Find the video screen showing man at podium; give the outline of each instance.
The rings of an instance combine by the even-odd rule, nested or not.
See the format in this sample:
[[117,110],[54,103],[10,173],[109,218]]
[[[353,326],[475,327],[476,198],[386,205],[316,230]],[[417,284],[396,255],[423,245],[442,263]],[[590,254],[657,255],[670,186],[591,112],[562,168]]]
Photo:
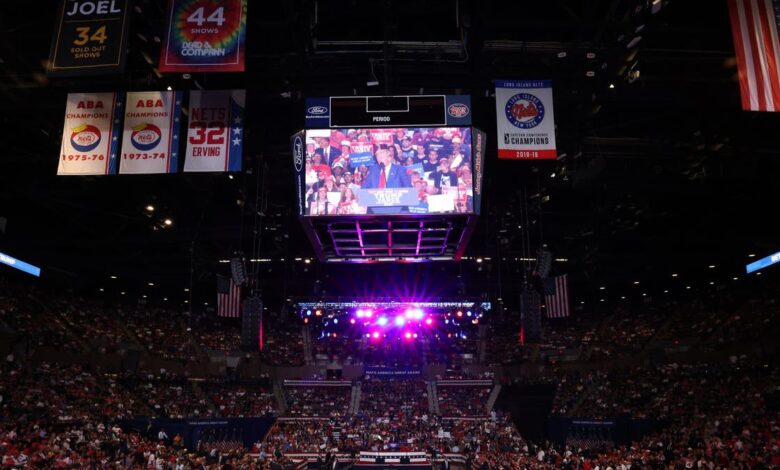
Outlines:
[[471,129],[458,127],[440,128],[402,128],[360,129],[327,129],[306,131],[305,180],[305,215],[312,216],[387,214],[473,213],[473,189],[471,147]]

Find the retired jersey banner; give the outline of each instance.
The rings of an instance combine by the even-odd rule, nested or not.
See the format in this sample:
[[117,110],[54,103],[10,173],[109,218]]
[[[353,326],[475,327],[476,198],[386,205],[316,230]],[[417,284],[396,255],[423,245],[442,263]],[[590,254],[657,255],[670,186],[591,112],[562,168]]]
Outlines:
[[124,67],[127,46],[128,0],[62,0],[57,24],[51,47],[48,72],[52,76],[66,76],[121,72]]
[[244,72],[245,64],[244,52],[247,6],[247,0],[170,0],[168,14],[168,30],[162,49],[159,68],[161,72]]
[[120,174],[143,174],[176,173],[178,166],[179,131],[181,118],[182,92],[164,91],[154,91],[150,92],[128,92],[125,107],[121,155]]
[[189,123],[187,137],[186,157],[184,168],[184,172],[228,172],[241,171],[241,162],[243,145],[244,113],[246,90],[225,90],[221,91],[191,91],[189,103]]
[[116,93],[72,93],[68,96],[62,142],[57,175],[103,175],[116,173],[116,157],[119,141],[120,120],[119,115],[122,105],[121,96]]
[[553,110],[553,96],[551,80],[535,81],[505,81],[497,80],[495,93],[497,118],[498,157],[502,159],[515,159],[528,160],[557,158],[555,139],[555,126]]

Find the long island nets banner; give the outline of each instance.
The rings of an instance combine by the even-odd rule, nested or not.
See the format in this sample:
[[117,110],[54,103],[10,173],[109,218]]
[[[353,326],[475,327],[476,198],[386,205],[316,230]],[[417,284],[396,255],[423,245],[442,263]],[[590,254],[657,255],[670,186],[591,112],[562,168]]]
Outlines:
[[128,0],[62,0],[57,23],[52,42],[48,70],[49,76],[65,76],[121,72],[124,67],[127,46]]
[[244,114],[246,90],[222,90],[218,91],[190,91],[189,120],[184,172],[230,172],[241,171],[241,164],[244,134]]
[[514,81],[496,80],[495,90],[497,121],[498,158],[528,160],[557,158],[555,138],[555,125],[553,109],[553,94],[551,80],[531,81]]
[[248,0],[169,0],[168,27],[162,50],[159,68],[161,72],[242,72],[245,67],[245,40],[247,5]]
[[148,92],[128,92],[124,116],[120,174],[139,174],[176,173],[178,166],[178,154],[179,130],[181,118],[182,91],[150,91]]
[[58,175],[98,175],[115,174],[117,161],[116,155],[118,150],[120,123],[119,114],[122,108],[122,95],[115,93],[72,93],[68,95],[58,170]]

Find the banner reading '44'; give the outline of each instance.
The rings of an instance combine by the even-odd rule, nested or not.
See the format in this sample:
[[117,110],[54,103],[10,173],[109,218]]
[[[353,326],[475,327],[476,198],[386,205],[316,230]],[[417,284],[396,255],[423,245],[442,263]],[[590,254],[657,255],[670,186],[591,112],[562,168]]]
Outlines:
[[237,72],[244,71],[245,65],[244,52],[247,6],[247,0],[170,0],[168,14],[168,27],[162,50],[159,69],[163,72]]
[[244,114],[246,90],[224,90],[220,91],[191,91],[189,103],[189,124],[187,134],[186,156],[184,172],[230,172],[241,171],[241,163],[244,135]]
[[120,122],[119,115],[122,105],[121,96],[116,93],[69,93],[67,103],[62,142],[58,167],[58,175],[103,175],[116,173],[116,154],[118,149]]
[[179,131],[181,118],[182,92],[164,91],[152,91],[150,92],[128,92],[124,116],[120,174],[139,174],[176,173],[178,166]]

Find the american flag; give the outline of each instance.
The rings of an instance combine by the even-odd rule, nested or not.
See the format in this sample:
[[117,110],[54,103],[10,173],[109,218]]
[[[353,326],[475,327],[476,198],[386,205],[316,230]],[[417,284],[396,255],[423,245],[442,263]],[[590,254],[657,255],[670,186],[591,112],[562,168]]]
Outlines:
[[549,289],[545,285],[545,302],[547,318],[559,318],[568,317],[570,313],[569,306],[568,283],[568,276],[565,274],[549,279],[550,283]]
[[232,317],[239,318],[241,309],[241,285],[233,283],[233,280],[220,275],[217,275],[217,315],[223,317]]
[[742,108],[747,111],[780,111],[780,43],[778,39],[780,12],[780,0],[728,0],[735,49],[737,58]]

